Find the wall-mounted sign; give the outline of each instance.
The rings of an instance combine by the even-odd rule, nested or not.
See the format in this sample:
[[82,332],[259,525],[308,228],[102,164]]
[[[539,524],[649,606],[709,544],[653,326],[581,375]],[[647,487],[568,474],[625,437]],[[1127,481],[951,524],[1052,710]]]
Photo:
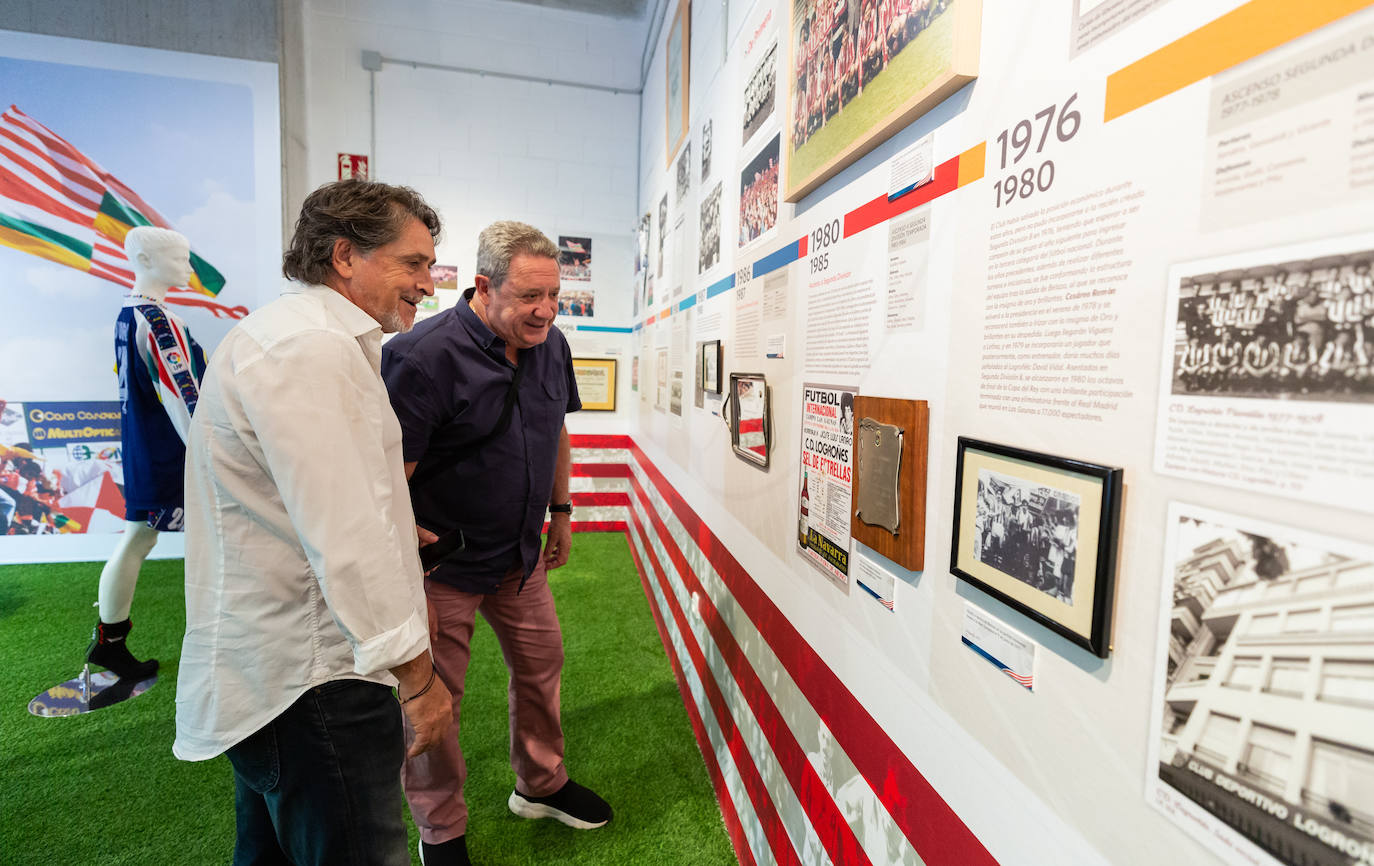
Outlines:
[[365,155],[338,153],[338,180],[344,180],[356,178],[360,180],[369,180],[369,157]]

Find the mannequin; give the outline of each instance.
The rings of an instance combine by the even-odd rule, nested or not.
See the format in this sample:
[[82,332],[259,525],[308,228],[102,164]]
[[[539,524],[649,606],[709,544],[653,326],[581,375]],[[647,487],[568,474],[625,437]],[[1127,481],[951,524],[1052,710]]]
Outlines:
[[183,523],[183,477],[186,439],[205,365],[204,353],[179,319],[165,308],[163,301],[170,286],[187,285],[192,274],[189,243],[177,232],[153,227],[136,227],[129,232],[123,245],[136,277],[116,324],[116,370],[119,380],[126,528],[101,576],[99,590],[99,621],[87,653],[87,663],[103,666],[131,684],[154,675],[159,665],[155,659],[139,662],[124,642],[131,628],[130,611],[140,569],[162,531],[180,531]]

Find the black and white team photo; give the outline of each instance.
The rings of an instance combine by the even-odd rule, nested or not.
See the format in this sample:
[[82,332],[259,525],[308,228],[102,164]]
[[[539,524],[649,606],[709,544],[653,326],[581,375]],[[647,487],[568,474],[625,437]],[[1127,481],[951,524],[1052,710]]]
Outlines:
[[1073,598],[1080,501],[1078,495],[983,469],[979,471],[973,557],[1071,606]]

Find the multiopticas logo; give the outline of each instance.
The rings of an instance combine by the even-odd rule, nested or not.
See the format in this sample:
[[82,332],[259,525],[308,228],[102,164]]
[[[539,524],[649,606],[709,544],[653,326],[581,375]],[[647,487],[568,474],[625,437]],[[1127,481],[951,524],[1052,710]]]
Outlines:
[[29,403],[24,407],[30,442],[37,444],[99,443],[103,445],[120,441],[121,417],[119,403],[111,401],[96,402],[61,402]]

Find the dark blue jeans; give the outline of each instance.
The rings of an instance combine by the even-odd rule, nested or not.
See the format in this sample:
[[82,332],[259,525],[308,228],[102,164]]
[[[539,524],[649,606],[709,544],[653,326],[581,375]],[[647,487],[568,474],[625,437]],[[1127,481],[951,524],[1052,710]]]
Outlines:
[[272,722],[226,752],[235,774],[237,835],[233,866],[259,866],[263,864],[388,866],[410,864],[400,776],[404,753],[401,710],[389,687],[347,678],[312,688]]

